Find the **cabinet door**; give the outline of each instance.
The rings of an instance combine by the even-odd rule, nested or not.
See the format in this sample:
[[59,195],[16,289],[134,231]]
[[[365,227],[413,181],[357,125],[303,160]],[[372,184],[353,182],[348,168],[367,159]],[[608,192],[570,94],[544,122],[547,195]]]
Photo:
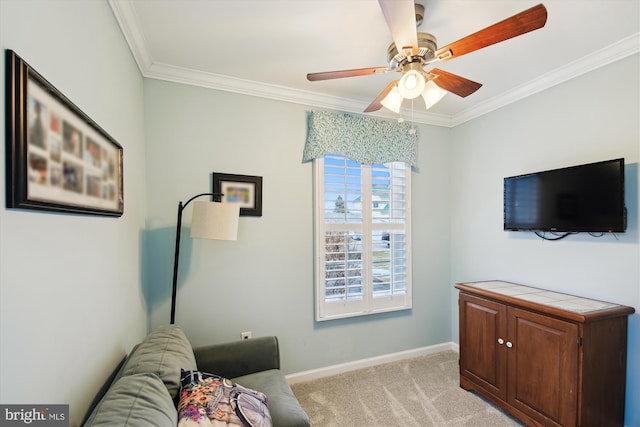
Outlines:
[[575,324],[523,310],[509,307],[508,312],[508,334],[511,347],[508,350],[508,401],[511,405],[534,418],[539,418],[536,414],[541,414],[561,426],[575,426],[577,419],[578,355],[578,326]]
[[460,340],[460,374],[499,398],[506,399],[506,385],[507,364],[505,347],[507,327],[506,317],[507,313],[505,305],[461,293],[459,298]]

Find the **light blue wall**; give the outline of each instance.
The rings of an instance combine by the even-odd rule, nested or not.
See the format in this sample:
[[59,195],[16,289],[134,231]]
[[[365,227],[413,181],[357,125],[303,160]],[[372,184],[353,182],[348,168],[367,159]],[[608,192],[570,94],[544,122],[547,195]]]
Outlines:
[[[452,180],[451,282],[499,279],[629,305],[640,311],[640,255],[638,210],[640,145],[640,79],[639,58],[636,54],[457,127],[453,129]],[[531,233],[502,231],[502,215],[503,177],[620,157],[626,159],[626,202],[628,210],[628,228],[627,233],[599,238],[577,235],[555,242],[542,241]],[[630,316],[626,413],[627,426],[640,426],[640,314]],[[452,333],[456,340],[458,329],[457,292],[452,300]]]
[[5,101],[4,84],[5,70],[4,51],[1,58],[0,113],[1,142],[0,157],[0,186],[2,193],[0,216],[0,404],[70,404],[70,426],[78,425],[94,395],[117,363],[148,330],[140,284],[141,231],[144,227],[145,209],[145,161],[143,124],[142,79],[106,1],[22,1],[0,0],[0,47],[14,50],[124,147],[124,182],[125,212],[120,219],[13,210],[7,210],[5,202]]
[[[280,338],[284,371],[290,373],[450,341],[450,285],[448,263],[449,198],[448,177],[450,129],[422,126],[421,131],[419,172],[413,173],[414,235],[422,237],[414,239],[414,310],[349,320],[314,323],[313,270],[313,218],[312,165],[301,161],[306,132],[306,106],[151,80],[145,80],[145,131],[147,138],[149,224],[147,230],[149,278],[146,296],[153,304],[151,315],[153,327],[167,322],[177,204],[200,192],[211,191],[211,172],[263,176],[263,217],[241,217],[238,240],[234,242],[183,239],[181,263],[181,279],[176,318],[195,345],[239,339],[241,331],[252,331],[255,336],[275,334]],[[185,223],[191,221],[189,206],[184,215]]]
[[[125,147],[125,215],[119,219],[6,210],[5,204],[0,212],[0,403],[71,403],[72,426],[78,423],[97,388],[122,355],[151,328],[167,323],[177,202],[210,188],[212,171],[264,176],[263,218],[242,217],[237,242],[184,240],[177,318],[195,345],[237,339],[241,331],[252,330],[255,336],[275,334],[281,339],[283,369],[289,373],[445,342],[457,337],[457,311],[452,282],[500,278],[640,307],[640,257],[638,231],[638,164],[640,160],[638,54],[450,130],[424,125],[421,130],[419,169],[413,174],[414,310],[357,319],[316,323],[313,319],[312,231],[313,207],[311,165],[301,163],[307,107],[141,78],[106,2],[0,0],[0,46],[16,51]],[[501,230],[503,176],[620,156],[627,158],[629,230],[616,241],[611,236],[600,239],[575,236],[555,244]],[[630,317],[627,425],[640,425],[638,405],[640,393],[640,315]],[[4,150],[0,150],[0,188],[5,186]],[[4,128],[4,101],[0,107],[0,127]]]

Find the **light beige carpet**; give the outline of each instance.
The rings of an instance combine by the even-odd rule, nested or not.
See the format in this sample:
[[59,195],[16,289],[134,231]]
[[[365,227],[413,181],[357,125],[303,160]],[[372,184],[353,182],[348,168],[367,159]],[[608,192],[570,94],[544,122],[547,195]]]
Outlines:
[[438,427],[461,426],[477,427],[490,426],[520,426],[524,425],[473,393],[465,391],[459,387],[458,353],[450,351],[403,360],[292,385],[293,390],[300,403],[309,416],[313,427],[413,427]]

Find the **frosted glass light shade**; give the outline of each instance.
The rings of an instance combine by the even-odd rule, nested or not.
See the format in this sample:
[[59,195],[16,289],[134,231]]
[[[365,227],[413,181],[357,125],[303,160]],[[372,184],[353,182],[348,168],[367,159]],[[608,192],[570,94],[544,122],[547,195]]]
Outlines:
[[438,102],[446,95],[447,91],[441,88],[430,79],[425,85],[424,91],[422,92],[422,96],[425,102],[426,108],[429,109]]
[[404,74],[400,80],[398,85],[399,91],[402,97],[408,99],[413,99],[421,95],[425,87],[425,79],[423,75],[416,70],[413,69],[408,71]]
[[400,109],[403,99],[399,91],[397,86],[394,86],[389,92],[385,98],[380,101],[381,105],[390,110],[396,113],[399,113]]
[[237,234],[239,219],[239,204],[235,203],[222,203],[216,202],[194,201],[193,208],[191,230],[190,236],[193,238],[198,238],[224,240],[237,240]]

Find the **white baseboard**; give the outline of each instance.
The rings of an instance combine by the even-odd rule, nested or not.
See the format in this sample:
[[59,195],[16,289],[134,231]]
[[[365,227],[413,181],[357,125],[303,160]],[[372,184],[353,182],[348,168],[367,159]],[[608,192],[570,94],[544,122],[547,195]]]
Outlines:
[[459,345],[453,342],[445,343],[398,352],[344,363],[286,375],[286,378],[289,384],[293,384],[301,382],[314,380],[355,370],[377,365],[436,353],[449,350],[459,352]]

